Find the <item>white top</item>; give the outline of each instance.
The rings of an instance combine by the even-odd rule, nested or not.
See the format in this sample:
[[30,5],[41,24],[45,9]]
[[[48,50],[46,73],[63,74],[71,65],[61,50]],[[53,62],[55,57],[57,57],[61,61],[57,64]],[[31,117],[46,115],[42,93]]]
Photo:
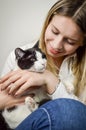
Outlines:
[[[74,56],[74,55],[71,56],[67,57],[63,62],[60,68],[59,75],[60,79],[60,83],[56,86],[56,91],[51,95],[50,95],[53,99],[65,97],[66,98],[76,98],[73,93],[74,88],[73,83],[74,75],[72,73],[71,68],[68,67],[68,65],[69,59],[71,63],[71,58],[75,57]],[[15,56],[14,49],[9,55],[7,59],[3,70],[1,76],[2,76],[9,72],[10,71],[15,69],[16,62],[15,60]],[[20,48],[24,49],[31,48],[36,42],[34,43],[30,43]]]

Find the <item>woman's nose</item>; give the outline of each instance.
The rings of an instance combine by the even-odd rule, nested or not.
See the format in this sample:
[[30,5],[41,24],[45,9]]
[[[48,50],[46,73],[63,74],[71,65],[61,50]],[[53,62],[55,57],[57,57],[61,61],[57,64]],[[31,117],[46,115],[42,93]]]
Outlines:
[[53,44],[53,48],[59,50],[63,49],[63,38],[60,36],[56,36],[58,37],[54,39]]

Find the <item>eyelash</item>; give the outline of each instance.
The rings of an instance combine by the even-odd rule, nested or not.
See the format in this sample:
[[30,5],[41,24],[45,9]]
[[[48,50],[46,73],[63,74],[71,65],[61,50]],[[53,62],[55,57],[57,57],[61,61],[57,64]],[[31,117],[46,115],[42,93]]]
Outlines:
[[68,44],[73,45],[76,43],[67,41]]
[[64,42],[68,43],[68,44],[73,46],[75,43],[73,42],[68,41],[68,39],[66,38],[64,38]]
[[53,30],[52,28],[52,33],[56,35],[58,34],[58,32]]

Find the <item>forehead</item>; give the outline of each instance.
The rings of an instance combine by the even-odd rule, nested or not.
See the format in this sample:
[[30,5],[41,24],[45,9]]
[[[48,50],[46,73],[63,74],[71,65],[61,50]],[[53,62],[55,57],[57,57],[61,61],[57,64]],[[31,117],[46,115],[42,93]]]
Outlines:
[[57,31],[58,30],[65,36],[75,38],[79,40],[81,40],[83,36],[83,34],[81,30],[77,24],[72,20],[73,19],[65,16],[58,15],[54,15],[54,16],[51,21],[50,23],[53,27],[54,25],[56,29],[57,27]]

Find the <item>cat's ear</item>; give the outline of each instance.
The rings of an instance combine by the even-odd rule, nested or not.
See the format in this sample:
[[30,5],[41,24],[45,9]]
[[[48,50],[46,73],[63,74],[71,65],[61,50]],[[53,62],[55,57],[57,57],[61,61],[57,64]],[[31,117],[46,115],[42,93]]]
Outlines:
[[35,45],[34,44],[33,48],[39,48],[39,41],[37,41]]
[[16,59],[22,58],[21,57],[25,54],[24,50],[20,49],[22,48],[17,48],[15,49],[15,53]]

